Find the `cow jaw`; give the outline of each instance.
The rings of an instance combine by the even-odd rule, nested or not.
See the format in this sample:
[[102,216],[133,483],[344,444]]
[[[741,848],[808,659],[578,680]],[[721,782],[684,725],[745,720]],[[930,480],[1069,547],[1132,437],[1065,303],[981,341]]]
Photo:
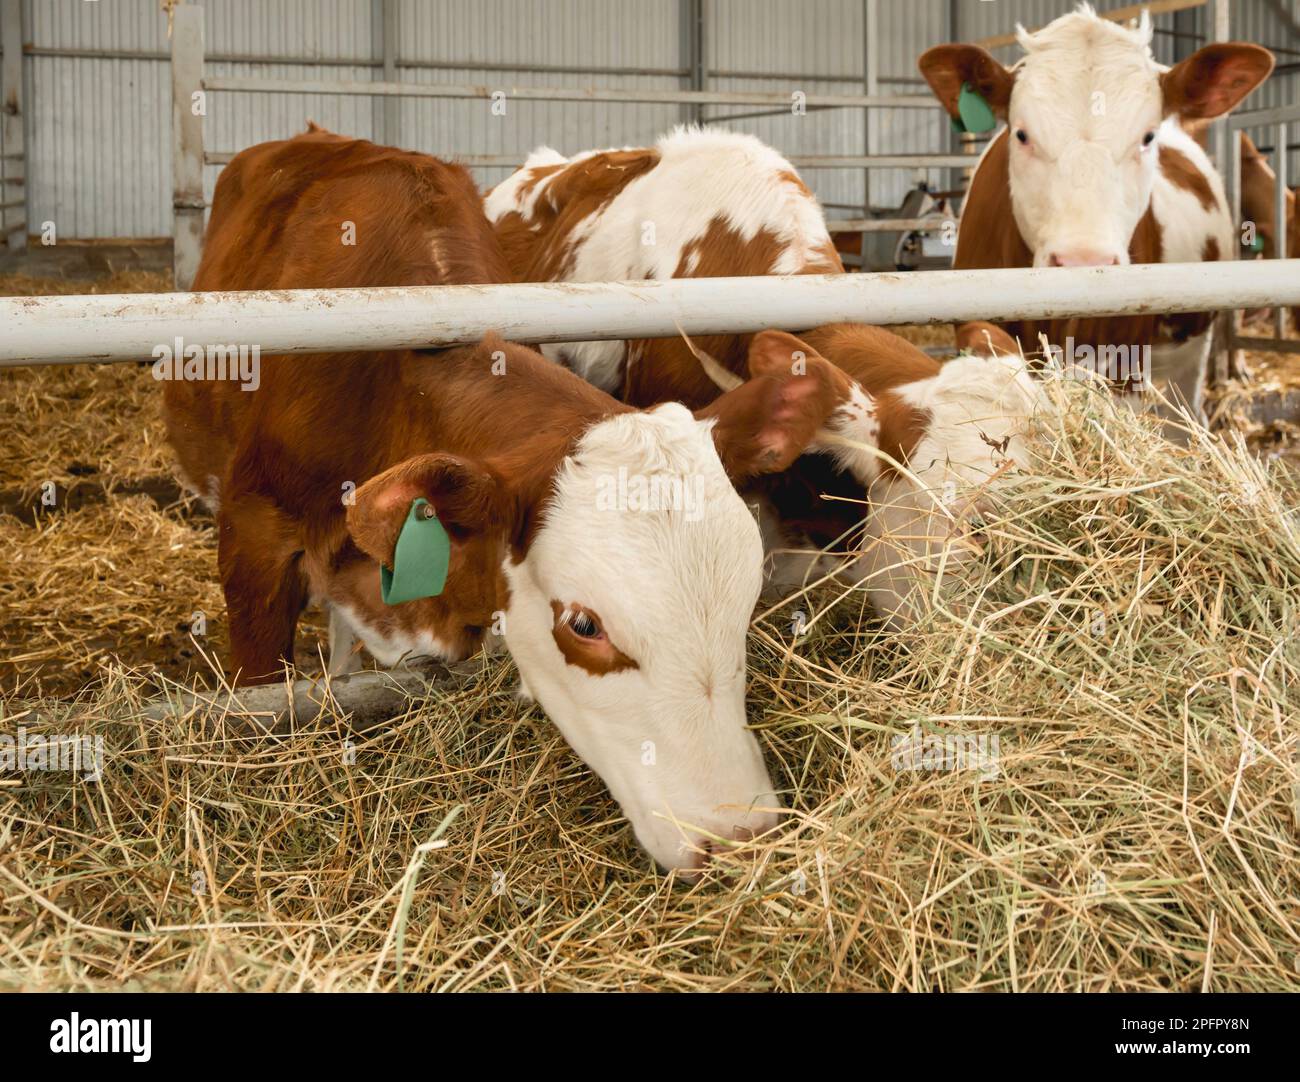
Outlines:
[[1133,31],[1091,15],[1075,14],[1060,18],[1038,34],[1019,36],[1027,55],[1018,66],[1008,114],[1009,172],[1015,217],[1023,240],[1034,254],[1034,266],[1077,266],[1128,263],[1129,242],[1150,201],[1156,175],[1163,105],[1159,67],[1150,54],[1150,22]]
[[716,837],[725,841],[763,832],[774,824],[777,801],[756,740],[745,727],[745,637],[760,585],[762,553],[758,527],[724,472],[707,425],[678,405],[667,405],[650,412],[621,414],[591,427],[558,472],[545,518],[520,562],[505,561],[509,592],[504,635],[525,684],[579,755],[599,774],[622,807],[643,847],[665,868],[695,868]]

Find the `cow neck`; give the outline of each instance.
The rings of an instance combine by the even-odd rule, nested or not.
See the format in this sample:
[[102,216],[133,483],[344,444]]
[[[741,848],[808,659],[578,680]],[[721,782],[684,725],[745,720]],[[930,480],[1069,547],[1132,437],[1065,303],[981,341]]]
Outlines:
[[439,451],[475,459],[491,468],[507,486],[517,506],[516,555],[521,558],[535,531],[540,512],[549,498],[553,476],[585,431],[602,419],[632,410],[567,370],[522,347],[490,339],[478,346],[409,355],[403,361],[403,384],[412,392],[405,397],[418,413],[419,440],[429,445],[404,452]]

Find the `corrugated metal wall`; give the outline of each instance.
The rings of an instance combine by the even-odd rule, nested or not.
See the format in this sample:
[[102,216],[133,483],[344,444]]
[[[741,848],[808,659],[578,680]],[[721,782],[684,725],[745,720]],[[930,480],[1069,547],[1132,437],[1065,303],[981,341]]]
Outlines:
[[[163,236],[170,232],[170,86],[166,21],[157,0],[25,0],[28,167],[31,230],[52,219],[61,238]],[[683,89],[689,87],[685,0],[399,0],[397,36],[399,60],[437,66],[399,68],[400,79],[421,82]],[[384,104],[364,98],[216,93],[210,96],[204,136],[209,150],[230,150],[300,131],[308,118],[340,132],[395,142],[439,154],[524,154],[543,142],[567,153],[596,146],[642,144],[689,114],[682,106],[509,101],[506,117],[494,116],[484,100],[401,100],[396,133],[384,128]],[[854,0],[707,0],[709,89],[862,93],[863,2]],[[209,62],[207,74],[367,80],[381,77],[382,25],[379,0],[211,0],[204,5],[208,56],[236,58]],[[923,49],[947,38],[953,8],[961,40],[1008,32],[1017,20],[1036,27],[1069,9],[1066,0],[957,0],[881,0],[880,93],[923,93],[914,64]],[[865,144],[862,112],[848,109],[736,119],[729,124],[755,133],[790,154],[862,154]],[[951,146],[942,114],[898,109],[872,112],[871,152],[940,152]],[[1233,4],[1240,38],[1300,49],[1264,0],[1238,0]],[[827,204],[860,205],[864,196],[861,170],[807,171],[809,183]],[[872,203],[895,205],[914,177],[894,171],[873,174]],[[1249,102],[1252,108],[1300,98],[1300,74],[1277,79]],[[90,49],[153,54],[159,59],[40,56],[48,49]],[[705,110],[717,119],[763,110],[739,107]],[[1157,40],[1161,59],[1173,60],[1174,39],[1164,34]],[[255,63],[242,57],[292,56],[298,63]],[[505,175],[503,169],[479,169],[485,186]],[[210,166],[205,177],[209,194],[219,169]],[[561,70],[567,67],[611,69],[597,74]],[[1173,16],[1160,16],[1156,25],[1171,30]],[[1295,155],[1291,175],[1300,178],[1300,155]],[[1099,0],[1105,10],[1128,0]]]

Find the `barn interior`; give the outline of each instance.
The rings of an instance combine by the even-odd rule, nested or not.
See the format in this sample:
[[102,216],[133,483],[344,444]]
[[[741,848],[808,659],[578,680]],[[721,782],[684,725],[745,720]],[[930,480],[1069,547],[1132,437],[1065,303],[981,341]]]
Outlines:
[[[8,913],[0,923],[0,987],[54,989],[1294,990],[1300,983],[1300,525],[1300,325],[1281,307],[1232,314],[1209,393],[1212,438],[1173,449],[1152,424],[1076,387],[1055,443],[987,528],[986,576],[963,617],[937,611],[902,635],[885,629],[853,591],[809,590],[759,608],[750,633],[750,721],[781,778],[790,824],[690,885],[659,874],[638,849],[616,805],[537,708],[519,699],[508,659],[481,656],[409,688],[364,726],[323,689],[320,716],[270,737],[229,724],[229,708],[184,696],[221,686],[228,639],[212,515],[178,483],[148,363],[5,366],[0,373],[0,729],[103,735],[110,759],[100,780],[0,773],[0,860]],[[466,163],[486,191],[543,144],[564,152],[646,144],[677,124],[714,124],[754,134],[789,157],[820,201],[849,271],[926,275],[952,265],[946,232],[988,136],[956,133],[917,72],[917,56],[939,42],[980,42],[1007,64],[1018,55],[1015,26],[1040,27],[1075,6],[1062,0],[539,0],[322,0],[316,3],[205,0],[199,42],[176,33],[199,6],[171,0],[84,4],[0,0],[0,296],[163,293],[188,287],[217,177],[234,152],[317,125]],[[1250,135],[1285,187],[1300,177],[1300,5],[1286,0],[1098,0],[1097,11],[1122,20],[1150,11],[1156,59],[1171,65],[1217,39],[1262,43],[1277,55],[1275,74],[1241,107],[1260,121],[1216,128],[1215,158],[1231,178],[1235,132]],[[956,732],[1000,741],[1001,765],[981,775],[891,769],[901,739]],[[322,679],[326,618],[309,612],[298,633],[296,678]],[[173,89],[197,78],[208,99],[199,142],[173,121]],[[894,328],[940,358],[957,352],[951,325]],[[538,88],[494,112],[492,88]],[[413,94],[366,94],[370,82],[408,86]],[[782,104],[727,101],[775,93]]]

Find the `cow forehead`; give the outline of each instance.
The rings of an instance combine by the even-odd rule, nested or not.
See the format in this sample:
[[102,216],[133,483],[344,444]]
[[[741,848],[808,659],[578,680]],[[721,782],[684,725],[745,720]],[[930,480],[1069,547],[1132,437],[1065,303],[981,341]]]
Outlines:
[[1055,126],[1065,124],[1067,131],[1084,128],[1094,137],[1103,136],[1110,130],[1151,123],[1159,118],[1161,103],[1158,66],[1150,53],[1150,31],[1129,30],[1096,16],[1076,13],[1057,20],[1039,33],[1019,38],[1027,54],[1016,66],[1016,80],[1012,96],[1012,121],[1026,114],[1050,116],[1053,125],[1046,134],[1060,131]]
[[731,625],[741,634],[760,587],[762,555],[757,523],[725,474],[713,444],[709,425],[696,421],[684,407],[673,403],[649,412],[622,414],[591,427],[557,474],[552,499],[528,557],[540,586],[566,595],[554,600],[582,602],[597,610],[614,640],[625,650],[649,648],[651,636],[669,634],[689,640],[699,630]]

